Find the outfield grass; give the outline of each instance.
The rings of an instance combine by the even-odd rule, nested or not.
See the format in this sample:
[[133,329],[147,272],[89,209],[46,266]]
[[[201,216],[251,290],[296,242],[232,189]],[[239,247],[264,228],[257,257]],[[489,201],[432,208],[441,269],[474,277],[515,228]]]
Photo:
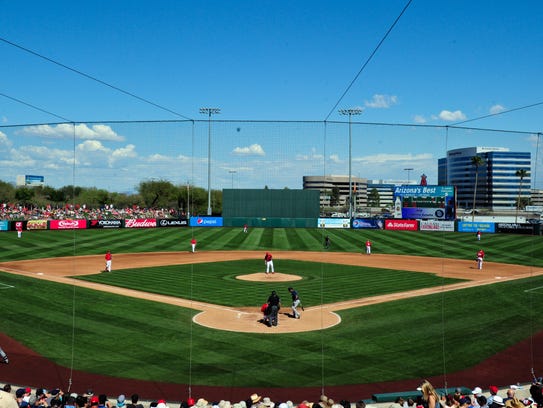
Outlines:
[[[537,309],[543,299],[543,277],[508,282],[341,311],[342,324],[326,330],[299,334],[264,335],[219,331],[191,324],[192,310],[4,273],[0,273],[0,304],[2,308],[2,331],[47,357],[65,366],[70,366],[73,350],[74,368],[114,376],[183,383],[201,384],[232,386],[309,386],[351,384],[423,377],[457,370],[473,365],[542,329],[543,319]],[[361,251],[366,237],[374,242],[373,252],[472,259],[479,246],[483,247],[492,261],[542,266],[543,246],[540,237],[485,234],[480,244],[472,234],[300,229],[251,229],[247,235],[234,228],[68,231],[25,232],[19,241],[14,233],[0,233],[3,260],[94,254],[103,254],[108,247],[115,253],[128,252],[188,250],[191,234],[198,238],[198,250],[322,250],[324,231],[331,237],[333,251]],[[87,278],[122,286],[143,288],[150,291],[185,297],[192,284],[192,294],[196,299],[235,306],[260,303],[270,288],[265,283],[233,281],[237,268],[250,267],[244,260],[217,264],[199,264],[161,268],[146,268]],[[304,294],[304,302],[319,304],[322,293],[327,302],[415,288],[446,284],[453,281],[425,274],[357,267],[342,267],[281,260],[281,270],[291,270],[305,277],[295,285]]]

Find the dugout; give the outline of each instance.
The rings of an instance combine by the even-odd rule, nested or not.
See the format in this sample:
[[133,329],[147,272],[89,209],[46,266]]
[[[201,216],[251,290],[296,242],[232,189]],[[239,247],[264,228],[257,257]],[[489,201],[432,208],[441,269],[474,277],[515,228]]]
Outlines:
[[316,190],[268,189],[223,189],[222,213],[224,226],[239,227],[245,224],[252,227],[299,227],[310,228],[317,227],[317,221],[319,217],[320,203],[320,192]]

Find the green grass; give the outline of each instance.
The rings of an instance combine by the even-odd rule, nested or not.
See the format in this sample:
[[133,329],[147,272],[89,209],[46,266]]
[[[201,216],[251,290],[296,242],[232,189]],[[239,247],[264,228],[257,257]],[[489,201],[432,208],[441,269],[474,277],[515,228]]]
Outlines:
[[285,260],[281,260],[281,273],[297,275],[303,277],[301,281],[285,283],[255,282],[235,279],[237,275],[262,271],[257,268],[255,260],[244,260],[215,263],[208,263],[119,270],[111,274],[100,274],[77,277],[84,280],[188,299],[194,298],[200,301],[228,306],[248,306],[257,307],[265,301],[272,290],[276,290],[285,302],[289,302],[288,286],[293,285],[303,296],[304,306],[313,306],[321,304],[322,291],[325,293],[324,302],[329,303],[456,283],[460,281],[456,279],[446,279],[430,274],[385,269]]
[[[543,329],[543,316],[538,312],[543,296],[536,288],[543,287],[543,277],[507,282],[376,305],[341,311],[342,324],[326,330],[297,334],[266,335],[239,333],[208,329],[190,322],[196,311],[0,272],[0,302],[3,332],[58,363],[70,367],[73,352],[75,369],[123,377],[172,382],[229,386],[309,386],[351,384],[423,377],[459,370],[473,365]],[[239,228],[164,229],[141,230],[49,231],[25,232],[19,241],[14,233],[0,233],[1,261],[104,253],[107,248],[115,252],[188,251],[192,234],[198,239],[198,250],[304,250],[321,251],[325,233],[332,239],[331,251],[360,252],[367,237],[374,243],[372,252],[472,259],[479,246],[484,248],[490,261],[543,267],[542,237],[485,233],[480,243],[475,240],[474,234],[302,229],[251,229],[244,235]],[[271,289],[277,289],[287,298],[286,287],[275,288],[265,283],[240,281],[233,278],[242,269],[248,273],[261,267],[252,261],[229,262],[126,270],[84,278],[99,282],[234,306],[259,305]],[[305,278],[295,283],[306,305],[363,297],[421,287],[445,285],[454,281],[429,275],[385,269],[354,267],[281,260],[281,272],[295,273]]]

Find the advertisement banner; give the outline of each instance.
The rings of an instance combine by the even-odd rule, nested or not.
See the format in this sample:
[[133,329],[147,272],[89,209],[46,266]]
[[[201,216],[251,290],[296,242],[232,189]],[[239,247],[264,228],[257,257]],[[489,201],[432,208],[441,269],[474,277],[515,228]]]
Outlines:
[[382,219],[354,219],[353,221],[352,228],[355,229],[383,229],[384,227],[384,220]]
[[6,220],[0,220],[0,231],[8,231],[9,229],[9,222]]
[[158,227],[184,227],[188,226],[188,220],[186,219],[157,219]]
[[350,228],[350,220],[347,218],[318,218],[318,227],[321,228]]
[[462,221],[458,222],[458,226],[457,231],[460,232],[466,232],[475,233],[479,231],[483,233],[495,233],[495,224],[492,222],[470,222]]
[[455,220],[456,216],[455,203],[455,190],[453,186],[417,186],[406,185],[395,187],[393,192],[394,212],[394,218],[399,219],[430,219]]
[[510,233],[521,234],[534,235],[534,230],[535,224],[507,223],[497,223],[496,226],[497,232],[504,233]]
[[40,220],[28,220],[27,222],[26,229],[29,230],[46,230],[48,225],[48,221],[44,219]]
[[100,220],[89,220],[88,223],[88,228],[93,229],[99,228],[102,229],[118,228],[122,228],[123,226],[123,220],[117,219],[112,219],[108,220],[106,219],[102,219]]
[[54,230],[80,229],[86,229],[87,225],[87,220],[83,219],[77,220],[49,220],[49,229]]
[[190,220],[190,226],[193,227],[222,227],[223,225],[223,218],[221,217],[213,217],[209,216],[211,217],[191,217]]
[[385,221],[385,229],[388,230],[396,230],[417,231],[418,229],[418,221],[414,220],[402,220],[392,219],[388,219],[386,220]]
[[419,231],[440,231],[455,232],[455,225],[454,221],[429,220],[422,220],[419,224]]
[[156,219],[125,219],[124,222],[125,228],[155,228],[157,225]]

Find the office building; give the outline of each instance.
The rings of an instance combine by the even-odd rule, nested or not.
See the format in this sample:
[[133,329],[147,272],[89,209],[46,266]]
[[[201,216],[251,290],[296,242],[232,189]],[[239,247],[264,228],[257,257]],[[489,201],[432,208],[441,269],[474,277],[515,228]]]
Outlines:
[[[457,190],[457,204],[459,208],[472,209],[474,197],[476,209],[503,210],[516,208],[517,199],[520,191],[521,200],[529,201],[531,186],[531,154],[527,152],[511,152],[508,148],[498,147],[470,147],[447,151],[447,157],[438,159],[438,184],[455,186]],[[476,171],[476,167],[472,162],[472,157],[479,156],[483,161]],[[519,170],[526,170],[526,175],[522,180],[515,174]],[[474,195],[476,174],[477,174],[477,191]]]

